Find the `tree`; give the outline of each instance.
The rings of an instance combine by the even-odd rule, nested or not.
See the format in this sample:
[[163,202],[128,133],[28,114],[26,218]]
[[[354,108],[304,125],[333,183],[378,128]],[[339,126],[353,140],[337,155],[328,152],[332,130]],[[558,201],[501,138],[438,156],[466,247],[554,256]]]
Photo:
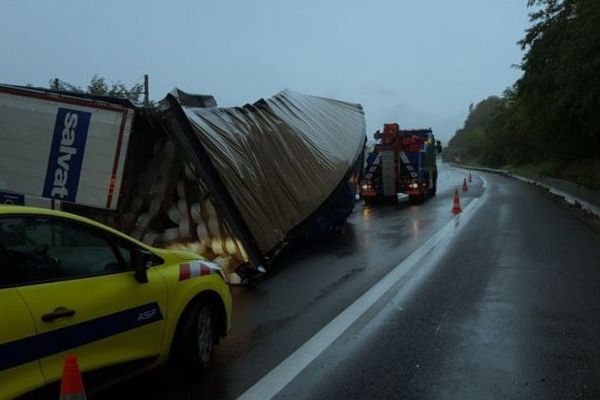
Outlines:
[[94,74],[85,90],[80,87],[61,80],[57,78],[50,80],[49,84],[52,89],[56,90],[77,92],[78,93],[88,93],[98,95],[126,98],[136,103],[139,103],[144,89],[142,83],[136,83],[129,87],[119,81],[112,81],[108,84],[105,78]]

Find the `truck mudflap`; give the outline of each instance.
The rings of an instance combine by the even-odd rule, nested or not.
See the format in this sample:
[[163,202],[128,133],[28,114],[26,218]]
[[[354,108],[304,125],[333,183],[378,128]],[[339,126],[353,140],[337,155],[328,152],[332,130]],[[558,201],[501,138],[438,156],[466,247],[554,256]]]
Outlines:
[[225,219],[232,232],[245,247],[250,263],[256,270],[266,265],[281,248],[299,232],[325,217],[332,221],[329,226],[339,226],[347,217],[352,206],[344,199],[353,197],[362,165],[358,165],[363,156],[363,148],[366,140],[364,114],[360,105],[302,94],[286,90],[269,99],[262,99],[252,105],[232,108],[203,108],[186,106],[176,96],[168,95],[160,104],[161,124],[199,181],[208,188],[208,196]]

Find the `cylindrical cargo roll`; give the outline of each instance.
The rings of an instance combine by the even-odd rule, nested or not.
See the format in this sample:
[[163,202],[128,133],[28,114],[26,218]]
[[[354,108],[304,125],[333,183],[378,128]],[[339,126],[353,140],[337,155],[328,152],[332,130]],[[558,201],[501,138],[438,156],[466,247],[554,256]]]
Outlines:
[[192,237],[192,226],[188,218],[183,218],[179,224],[179,230],[181,238],[188,238]]
[[167,212],[167,214],[169,218],[173,223],[178,224],[180,223],[183,217],[181,213],[177,207],[176,206],[172,206]]
[[147,232],[142,238],[142,242],[148,245],[152,246],[156,241],[159,237],[159,234],[152,232]]
[[146,229],[149,223],[150,223],[151,217],[150,215],[146,213],[142,213],[138,218],[136,221],[135,225],[136,229],[142,232]]
[[190,181],[194,181],[196,179],[191,168],[187,165],[185,167],[185,174],[186,178]]
[[190,208],[190,211],[193,221],[198,224],[204,224],[203,217],[202,219],[201,207],[199,203],[193,203]]
[[161,205],[162,201],[160,197],[156,196],[151,199],[149,207],[148,212],[149,215],[154,216],[159,212]]
[[158,197],[163,198],[165,196],[168,185],[168,181],[165,177],[161,177],[156,184],[154,192]]
[[241,277],[236,273],[234,272],[227,274],[227,279],[229,284],[232,285],[238,285],[242,283]]
[[177,203],[178,210],[179,210],[182,215],[184,217],[188,215],[188,207],[187,202],[185,198],[180,198]]
[[180,235],[179,228],[169,228],[164,231],[162,235],[162,240],[165,242],[171,242],[179,239]]
[[247,262],[249,261],[249,257],[242,244],[239,240],[236,240],[236,243],[238,247],[242,261]]
[[220,237],[221,235],[221,231],[218,218],[215,216],[210,216],[208,220],[208,230],[211,236]]
[[228,254],[234,257],[238,257],[239,259],[239,252],[236,243],[234,239],[230,237],[226,237],[225,242],[225,247],[227,254]]
[[197,254],[202,255],[201,248],[202,247],[200,242],[198,241],[194,242],[192,242],[187,245],[188,250]]
[[204,206],[206,211],[209,216],[216,216],[217,214],[216,210],[214,206],[211,201],[207,199],[204,203]]
[[214,237],[211,242],[211,248],[214,254],[220,255],[224,254],[224,248],[222,239],[219,237]]
[[209,237],[208,232],[206,225],[203,224],[203,223],[196,225],[196,233],[199,240],[201,240]]
[[184,182],[185,181],[181,180],[177,182],[177,188],[176,186],[177,194],[178,198],[183,199],[185,199],[185,187]]

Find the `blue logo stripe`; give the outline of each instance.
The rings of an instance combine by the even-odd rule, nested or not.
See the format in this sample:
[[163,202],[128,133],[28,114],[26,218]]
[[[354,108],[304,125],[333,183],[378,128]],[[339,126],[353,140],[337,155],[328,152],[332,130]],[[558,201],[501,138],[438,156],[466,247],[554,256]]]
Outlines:
[[129,309],[80,323],[33,336],[28,337],[0,345],[0,371],[71,349],[105,338],[119,334],[164,319],[157,301],[148,304]]
[[76,198],[85,148],[92,113],[64,108],[59,108],[57,113],[43,191],[43,197],[56,198],[62,200],[74,202]]

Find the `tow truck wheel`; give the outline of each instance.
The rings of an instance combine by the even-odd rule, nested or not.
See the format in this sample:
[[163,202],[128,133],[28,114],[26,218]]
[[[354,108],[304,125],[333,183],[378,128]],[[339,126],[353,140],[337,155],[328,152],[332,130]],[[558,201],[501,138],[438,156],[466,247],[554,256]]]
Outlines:
[[215,315],[210,305],[202,301],[198,300],[191,305],[184,317],[175,338],[174,349],[174,356],[179,365],[196,369],[206,369],[209,365],[213,353],[215,334]]
[[423,192],[422,194],[416,195],[410,195],[409,197],[409,201],[414,204],[419,204],[425,202],[426,196]]

